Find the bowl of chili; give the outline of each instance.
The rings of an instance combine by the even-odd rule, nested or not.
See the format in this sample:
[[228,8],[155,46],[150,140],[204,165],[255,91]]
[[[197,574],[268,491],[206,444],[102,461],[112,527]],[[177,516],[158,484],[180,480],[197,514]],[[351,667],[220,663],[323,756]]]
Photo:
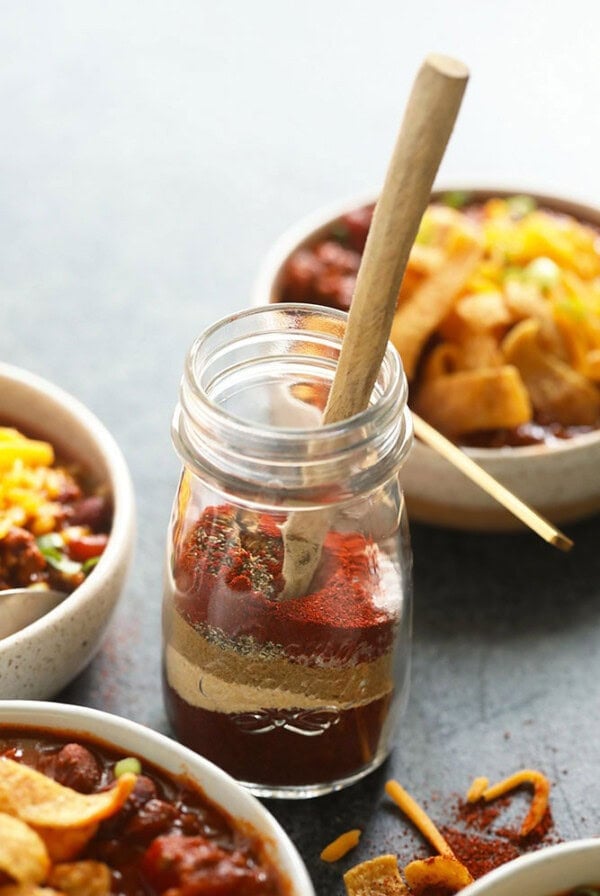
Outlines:
[[488,873],[461,891],[464,896],[512,896],[516,893],[525,893],[529,896],[597,896],[600,892],[600,839],[582,839],[546,847],[513,860]]
[[[520,497],[556,523],[565,524],[600,511],[600,327],[600,210],[568,199],[521,190],[464,187],[436,191],[416,243],[400,295],[392,340],[400,350],[410,387],[409,405],[460,445],[478,463]],[[254,305],[292,301],[348,310],[375,202],[374,195],[344,201],[313,213],[293,226],[275,242],[261,265],[252,296]],[[507,531],[521,527],[513,517],[428,447],[416,440],[403,471],[403,486],[411,520],[468,530]],[[427,289],[448,308],[434,326],[428,315]],[[423,308],[399,314],[423,286]],[[448,234],[454,256],[443,256],[440,241]],[[405,341],[416,325],[419,351]],[[457,282],[461,259],[468,268],[468,276]],[[475,260],[470,268],[469,252],[475,245]],[[548,407],[558,408],[556,417],[548,416]]]
[[134,494],[126,461],[114,439],[97,417],[74,397],[37,375],[7,364],[0,364],[0,590],[15,588],[54,589],[69,595],[54,609],[17,632],[0,639],[0,699],[20,698],[43,699],[56,693],[79,673],[96,652],[123,589],[132,554],[134,538]]
[[[197,893],[217,893],[229,896],[315,896],[306,868],[289,838],[270,813],[231,777],[201,757],[164,736],[128,720],[85,707],[24,701],[5,701],[0,707],[0,791],[7,814],[29,824],[54,800],[57,808],[47,824],[35,826],[45,852],[45,865],[37,871],[35,883],[61,890],[61,882],[76,874],[105,885],[102,889],[125,896]],[[105,807],[95,815],[96,823],[86,826],[78,813],[89,813],[90,803],[99,798]],[[22,866],[1,869],[17,879]],[[35,873],[35,861],[26,866],[31,878]],[[26,786],[27,793],[19,799],[20,788]],[[65,805],[71,817],[67,823]]]

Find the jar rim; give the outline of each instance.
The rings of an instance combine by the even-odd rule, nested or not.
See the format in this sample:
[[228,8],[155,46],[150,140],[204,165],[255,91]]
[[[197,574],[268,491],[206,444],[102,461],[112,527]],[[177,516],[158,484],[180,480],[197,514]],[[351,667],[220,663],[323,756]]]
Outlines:
[[[193,342],[186,357],[184,371],[186,386],[197,401],[201,402],[204,412],[218,421],[241,434],[255,435],[258,427],[262,437],[281,439],[291,443],[308,438],[313,442],[327,441],[345,432],[348,426],[365,426],[373,423],[373,418],[388,413],[395,405],[402,413],[407,403],[408,389],[400,355],[389,340],[382,360],[380,376],[384,372],[387,385],[375,402],[370,403],[367,408],[348,418],[335,422],[322,424],[312,427],[291,427],[251,421],[222,408],[199,383],[196,374],[196,365],[201,351],[217,333],[236,321],[263,316],[267,312],[282,310],[326,317],[345,325],[349,316],[346,312],[324,306],[305,303],[290,303],[286,302],[258,306],[224,316],[203,331]],[[308,337],[325,335],[308,329],[302,333]],[[331,338],[335,335],[329,331],[326,335]]]

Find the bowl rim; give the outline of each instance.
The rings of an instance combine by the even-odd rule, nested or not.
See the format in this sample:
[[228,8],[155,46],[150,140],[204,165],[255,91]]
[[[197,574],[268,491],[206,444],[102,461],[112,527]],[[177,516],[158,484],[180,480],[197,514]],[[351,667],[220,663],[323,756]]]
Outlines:
[[74,600],[79,604],[86,604],[93,600],[97,591],[102,589],[108,582],[116,565],[128,555],[132,544],[135,528],[135,498],[132,480],[125,458],[114,437],[96,415],[75,396],[41,376],[18,366],[0,362],[0,380],[7,380],[28,388],[49,399],[52,404],[58,405],[88,431],[101,453],[106,464],[113,503],[113,517],[107,545],[92,575],[87,578],[60,604],[38,619],[17,632],[0,640],[0,653],[25,644],[49,625],[59,622],[71,613]]
[[[110,746],[118,746],[112,738],[122,734],[124,739],[140,739],[139,754],[170,776],[179,774],[163,768],[160,762],[150,758],[147,753],[153,748],[170,754],[181,766],[180,774],[189,774],[212,801],[233,818],[249,824],[262,836],[269,847],[269,854],[275,864],[272,845],[285,857],[287,867],[276,866],[288,878],[294,889],[294,896],[315,896],[314,888],[305,865],[295,845],[283,827],[261,802],[232,777],[213,763],[166,735],[125,717],[87,706],[46,701],[16,700],[1,700],[0,705],[0,726],[30,726],[39,729],[65,731],[88,736]],[[242,809],[239,817],[211,794],[203,781],[203,776],[232,795]],[[101,734],[86,728],[86,722],[105,733]]]
[[[271,304],[271,297],[277,279],[285,262],[292,252],[327,228],[346,212],[377,202],[378,190],[370,190],[342,198],[314,209],[286,228],[275,240],[262,258],[251,292],[252,306]],[[431,195],[433,202],[445,193],[460,191],[471,194],[477,199],[494,196],[505,197],[520,195],[531,196],[539,203],[573,215],[583,221],[595,219],[600,227],[600,207],[592,206],[576,198],[536,189],[507,185],[492,187],[482,184],[467,184],[461,182],[435,185]],[[562,440],[557,440],[546,444],[522,446],[506,446],[498,448],[482,448],[466,446],[462,449],[477,462],[492,462],[515,458],[527,459],[536,457],[585,451],[591,446],[600,446],[600,428]],[[418,442],[418,448],[430,454],[434,453],[430,447]]]
[[[514,878],[518,887],[521,874],[550,862],[560,862],[562,857],[583,853],[597,854],[600,859],[600,838],[589,837],[558,843],[520,856],[492,870],[476,880],[461,892],[466,896],[486,896],[489,889],[494,887],[498,883]],[[567,888],[581,886],[581,882],[574,881],[572,885],[566,884]],[[554,892],[549,892],[546,896],[556,896]],[[588,881],[592,886],[596,881]]]

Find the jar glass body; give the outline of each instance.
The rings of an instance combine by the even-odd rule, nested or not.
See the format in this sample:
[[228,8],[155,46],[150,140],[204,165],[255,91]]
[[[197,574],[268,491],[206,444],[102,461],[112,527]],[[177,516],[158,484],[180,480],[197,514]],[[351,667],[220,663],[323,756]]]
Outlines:
[[[165,706],[177,737],[262,796],[301,797],[318,795],[350,784],[379,765],[390,752],[408,693],[411,628],[411,552],[399,471],[413,436],[406,406],[406,383],[397,353],[389,347],[368,410],[340,424],[320,426],[321,414],[334,373],[346,319],[344,314],[309,306],[281,305],[245,312],[216,324],[195,342],[187,359],[173,425],[173,442],[184,463],[168,533],[163,619],[163,679]],[[290,517],[320,549],[320,560],[305,593],[288,599],[284,571]]]

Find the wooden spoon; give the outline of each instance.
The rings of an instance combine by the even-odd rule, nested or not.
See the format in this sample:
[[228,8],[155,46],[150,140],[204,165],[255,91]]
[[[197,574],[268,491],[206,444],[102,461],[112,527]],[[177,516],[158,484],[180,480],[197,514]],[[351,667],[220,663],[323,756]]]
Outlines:
[[[400,287],[409,255],[423,214],[429,202],[432,185],[456,120],[468,78],[468,70],[462,62],[440,55],[429,55],[421,66],[414,83],[380,197],[377,203],[361,263],[336,371],[323,418],[323,424],[339,422],[366,409],[386,350]],[[282,528],[285,552],[283,570],[285,585],[280,599],[299,597],[306,593],[320,559],[323,539],[328,528],[329,510],[313,512],[292,512]]]

